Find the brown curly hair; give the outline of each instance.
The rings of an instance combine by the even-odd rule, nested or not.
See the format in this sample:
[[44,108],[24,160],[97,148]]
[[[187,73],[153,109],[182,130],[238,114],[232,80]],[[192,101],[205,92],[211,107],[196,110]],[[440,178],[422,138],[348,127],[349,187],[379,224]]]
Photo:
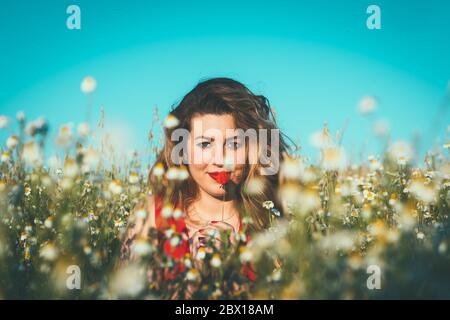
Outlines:
[[[245,130],[250,129],[267,129],[268,133],[272,129],[278,129],[273,111],[267,98],[261,95],[254,95],[244,84],[229,78],[213,78],[199,83],[187,94],[183,98],[179,104],[172,108],[170,113],[179,120],[178,126],[170,128],[165,128],[165,141],[163,149],[158,153],[156,161],[150,171],[148,179],[150,189],[155,193],[160,195],[169,202],[178,204],[185,211],[198,194],[198,187],[191,176],[174,184],[165,178],[157,177],[153,174],[155,166],[160,162],[166,170],[171,167],[183,165],[172,161],[172,151],[174,144],[170,138],[173,130],[181,128],[191,131],[191,121],[194,116],[208,114],[221,115],[228,114],[233,116],[236,128]],[[259,230],[267,227],[269,223],[268,211],[261,204],[270,199],[283,217],[283,210],[276,192],[279,182],[279,173],[268,175],[261,175],[262,164],[258,163],[254,164],[248,162],[249,150],[246,142],[246,160],[241,181],[237,189],[236,206],[240,213],[241,218],[245,216],[252,218],[250,229]],[[276,156],[280,164],[286,154],[292,147],[286,143],[285,137],[293,144],[292,140],[279,131],[279,147]],[[248,193],[246,188],[253,179],[257,179],[262,187],[255,193]],[[270,137],[267,138],[268,150],[274,152],[270,147],[272,142]],[[259,157],[261,151],[259,146],[257,152]]]

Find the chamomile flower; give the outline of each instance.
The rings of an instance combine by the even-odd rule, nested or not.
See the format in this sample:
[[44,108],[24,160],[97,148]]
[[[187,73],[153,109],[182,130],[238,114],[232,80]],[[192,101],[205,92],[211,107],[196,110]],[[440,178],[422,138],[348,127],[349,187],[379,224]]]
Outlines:
[[178,219],[182,217],[183,216],[183,212],[180,208],[176,208],[173,212],[173,214],[172,214],[175,219]]
[[360,100],[358,104],[358,108],[359,112],[363,115],[367,115],[372,113],[375,111],[377,104],[377,102],[375,98],[371,96],[365,96]]
[[181,166],[178,170],[178,180],[184,180],[188,178],[189,177],[189,173],[186,167],[185,166]]
[[271,209],[274,207],[274,203],[271,201],[264,201],[262,206],[266,209],[270,210]]
[[113,180],[109,185],[109,191],[112,193],[117,195],[118,194],[122,193],[123,189],[120,181],[118,180]]
[[372,170],[379,170],[381,168],[381,164],[380,161],[379,161],[372,155],[371,154],[368,158],[369,162],[369,165]]
[[52,243],[46,243],[41,249],[39,255],[44,259],[50,261],[52,261],[56,259],[58,255],[58,251],[54,244]]
[[19,142],[19,138],[15,135],[12,135],[7,139],[6,144],[7,148],[11,150],[12,149],[13,149],[17,146]]
[[150,254],[153,250],[154,249],[150,243],[147,240],[143,239],[137,239],[133,244],[132,249],[131,247],[132,252],[139,256],[142,256]]
[[54,217],[50,216],[45,220],[44,224],[46,228],[51,229],[53,225],[53,218]]
[[81,91],[86,94],[89,94],[95,91],[97,84],[96,79],[91,76],[86,76],[82,81],[80,87]]
[[174,116],[175,115],[169,114],[164,121],[164,126],[169,129],[171,129],[175,127],[179,124],[179,120]]
[[116,219],[114,221],[114,226],[120,228],[124,226],[124,221],[120,218]]
[[172,217],[173,213],[173,210],[171,206],[167,205],[166,205],[162,208],[161,212],[163,217],[167,219],[168,218]]
[[346,154],[343,148],[333,147],[329,148],[326,148],[322,149],[321,158],[322,164],[321,162],[322,166],[325,170],[333,170],[344,169],[347,164],[348,159]]
[[42,153],[41,149],[37,143],[33,141],[25,144],[23,150],[22,157],[27,164],[31,166],[38,165],[42,163]]
[[25,113],[23,111],[19,111],[16,113],[16,117],[17,121],[19,121],[21,123],[25,121]]
[[254,194],[258,194],[262,192],[263,192],[265,185],[263,179],[258,177],[253,177],[251,178],[250,178],[244,187],[244,191],[245,193],[250,195]]
[[73,178],[78,174],[78,166],[75,160],[70,158],[67,158],[64,164],[64,174],[66,177]]
[[3,115],[1,116],[0,117],[0,129],[2,129],[8,127],[9,123],[9,118]]
[[84,122],[82,123],[80,123],[77,128],[78,135],[83,138],[85,138],[89,135],[90,131],[90,128],[88,123]]
[[83,154],[83,164],[85,171],[94,170],[97,166],[100,161],[100,157],[97,151],[92,148],[88,148]]
[[1,153],[1,157],[0,158],[1,162],[8,162],[10,158],[10,153],[9,151],[5,151]]
[[166,174],[166,178],[169,180],[178,180],[178,177],[179,171],[177,167],[170,167],[167,172]]
[[177,236],[173,236],[175,237],[171,237],[170,240],[170,245],[173,247],[179,246],[178,245],[181,241],[181,239]]
[[240,251],[240,255],[239,255],[241,262],[247,262],[252,260],[253,256],[252,252],[245,246],[240,246],[239,251]]
[[222,261],[219,254],[217,253],[215,254],[214,254],[210,262],[211,266],[215,268],[219,268],[221,266],[222,262]]
[[197,269],[193,268],[191,268],[186,274],[186,279],[189,281],[195,281],[199,278],[200,274]]
[[148,214],[146,210],[144,209],[140,209],[135,212],[135,216],[140,219],[144,219],[146,218]]
[[64,147],[68,147],[72,141],[73,139],[72,129],[73,125],[72,123],[67,123],[69,124],[65,124],[60,127],[58,137],[57,135],[56,143],[61,146]]
[[206,251],[204,247],[200,247],[197,252],[196,258],[200,260],[201,260],[205,259],[206,255]]
[[333,141],[328,128],[326,125],[323,129],[323,130],[313,133],[310,137],[310,143],[315,147],[320,149],[333,147],[334,145]]
[[137,184],[139,182],[140,178],[138,173],[136,172],[131,172],[128,178],[129,183],[132,184]]
[[162,163],[158,162],[153,169],[153,175],[157,177],[161,177],[164,173],[165,172],[164,167]]
[[389,151],[390,156],[400,165],[404,165],[408,163],[412,157],[413,153],[413,150],[411,146],[407,143],[403,141],[398,141],[390,146]]
[[363,191],[363,195],[365,199],[369,201],[373,201],[375,198],[375,193],[373,193],[373,192],[366,189],[364,190]]
[[304,168],[303,164],[300,159],[295,159],[290,157],[286,157],[281,166],[281,169],[280,174],[281,174],[283,178],[296,180],[294,179],[300,179],[304,172]]

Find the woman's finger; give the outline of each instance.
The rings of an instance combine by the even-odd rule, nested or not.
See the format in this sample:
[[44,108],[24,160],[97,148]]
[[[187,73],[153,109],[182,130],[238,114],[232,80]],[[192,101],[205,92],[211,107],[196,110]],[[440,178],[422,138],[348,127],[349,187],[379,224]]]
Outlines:
[[197,255],[199,245],[198,240],[198,235],[195,235],[189,239],[190,241],[190,251],[193,257],[195,258]]
[[[208,225],[208,226],[203,229],[205,230],[201,232],[204,234],[206,232],[209,236],[214,237],[221,241],[222,241],[220,233],[220,231],[230,231],[230,235],[229,237],[230,241],[233,245],[236,244],[236,233],[234,227],[229,224],[225,222],[218,222],[216,223],[212,223]],[[215,231],[210,231],[213,230]]]
[[207,240],[209,238],[213,238],[221,241],[220,233],[220,229],[212,226],[207,226],[199,230],[199,236],[205,237],[206,239],[204,240]]
[[[224,242],[224,240],[221,234],[221,231],[225,231],[224,230],[218,227],[210,225],[200,230],[199,231],[200,234],[205,237],[205,242],[201,242],[206,244],[209,238],[210,239],[214,239],[215,247],[219,250],[220,250],[222,242]],[[235,237],[233,233],[232,232],[229,238],[229,239],[232,245],[235,245],[236,241]]]
[[236,244],[236,233],[237,235],[235,228],[230,224],[226,222],[222,221],[212,221],[211,223],[215,226],[222,227],[226,230],[232,231],[229,238],[231,243],[234,245]]
[[194,258],[197,256],[198,251],[199,247],[204,246],[205,246],[206,242],[206,236],[201,233],[202,229],[200,229],[196,231],[189,240],[190,248],[191,253]]
[[233,232],[235,232],[235,228],[230,224],[224,221],[211,221],[210,224],[216,227],[221,228],[225,230],[229,230]]

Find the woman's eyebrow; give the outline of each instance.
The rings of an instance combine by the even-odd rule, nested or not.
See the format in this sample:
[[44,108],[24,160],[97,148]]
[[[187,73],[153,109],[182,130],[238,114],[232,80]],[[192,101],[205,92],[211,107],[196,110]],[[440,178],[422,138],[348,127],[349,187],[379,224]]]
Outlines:
[[214,138],[210,137],[203,136],[199,136],[194,139],[196,140],[201,139],[214,140]]
[[[205,139],[209,140],[214,141],[214,137],[199,136],[194,139],[196,140],[201,139]],[[237,135],[233,136],[228,138],[227,137],[225,141],[232,140],[237,138],[241,138],[240,137],[239,135]]]
[[239,135],[235,135],[237,136],[230,137],[226,139],[226,141],[231,140],[238,138],[240,138],[240,136]]

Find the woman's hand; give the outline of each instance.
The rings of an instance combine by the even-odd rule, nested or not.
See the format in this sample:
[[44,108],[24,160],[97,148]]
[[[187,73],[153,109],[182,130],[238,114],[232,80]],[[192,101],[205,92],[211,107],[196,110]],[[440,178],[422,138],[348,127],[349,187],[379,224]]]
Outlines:
[[232,245],[236,245],[236,231],[232,225],[223,221],[211,221],[208,225],[204,227],[197,230],[190,239],[189,243],[191,253],[194,259],[197,257],[198,249],[201,247],[206,247],[206,245],[210,239],[214,239],[214,246],[220,251],[223,240],[221,237],[221,233],[226,232],[230,232],[229,240]]

